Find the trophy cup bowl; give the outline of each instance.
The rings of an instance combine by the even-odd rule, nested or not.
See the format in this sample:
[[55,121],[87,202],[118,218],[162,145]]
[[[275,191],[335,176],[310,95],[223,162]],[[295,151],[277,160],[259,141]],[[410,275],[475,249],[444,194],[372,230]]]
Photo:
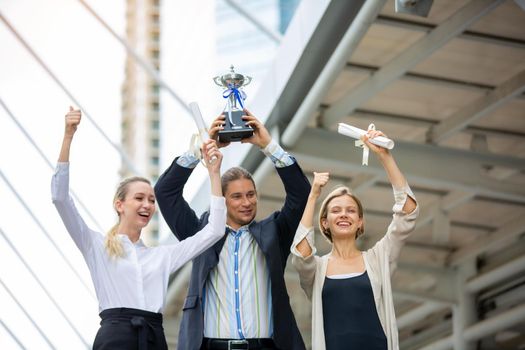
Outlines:
[[[253,129],[249,126],[245,125],[245,122],[241,119],[244,114],[242,107],[242,101],[246,97],[245,93],[241,90],[243,86],[247,85],[251,82],[252,78],[235,72],[232,65],[229,72],[223,75],[214,77],[213,79],[216,84],[224,88],[223,97],[228,99],[228,102],[224,112],[225,116],[225,122],[224,129],[218,132],[219,141],[224,143],[229,142],[241,141],[242,139],[250,137],[253,135]],[[240,108],[237,104],[237,103],[241,104]]]

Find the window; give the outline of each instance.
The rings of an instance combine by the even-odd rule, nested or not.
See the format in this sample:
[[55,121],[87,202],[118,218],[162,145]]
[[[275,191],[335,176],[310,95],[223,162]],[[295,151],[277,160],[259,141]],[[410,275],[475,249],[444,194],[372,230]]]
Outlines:
[[158,95],[160,92],[160,86],[157,84],[152,84],[151,87],[151,91],[153,95]]
[[153,111],[157,111],[158,112],[160,108],[160,105],[158,101],[154,101],[152,102],[151,103],[151,108]]

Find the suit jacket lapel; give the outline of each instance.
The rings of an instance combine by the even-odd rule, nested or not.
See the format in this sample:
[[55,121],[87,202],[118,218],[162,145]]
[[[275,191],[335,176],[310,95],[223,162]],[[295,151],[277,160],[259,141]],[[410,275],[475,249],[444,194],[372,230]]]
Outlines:
[[250,232],[265,255],[266,255],[266,249],[263,238],[262,234],[261,225],[255,221],[250,225],[249,230]]
[[217,265],[219,258],[220,253],[224,245],[226,240],[227,234],[225,233],[223,237],[216,243],[214,244],[212,248],[215,254],[214,255],[214,264],[213,266]]
[[226,240],[227,234],[225,234],[222,238],[206,251],[202,253],[205,257],[203,262],[204,264],[204,268],[206,273],[218,264],[219,260],[219,256],[222,249]]

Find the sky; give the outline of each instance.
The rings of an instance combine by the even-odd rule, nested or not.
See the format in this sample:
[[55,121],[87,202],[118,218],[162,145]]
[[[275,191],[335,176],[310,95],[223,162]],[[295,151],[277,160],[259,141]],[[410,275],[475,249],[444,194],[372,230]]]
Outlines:
[[[21,345],[28,349],[77,349],[91,344],[98,328],[98,307],[88,270],[81,255],[65,230],[51,202],[50,183],[53,170],[33,147],[19,127],[23,127],[54,167],[61,144],[65,115],[70,105],[78,107],[24,48],[5,24],[0,22],[0,214],[0,349],[18,349]],[[79,103],[83,110],[83,119],[74,140],[71,153],[71,187],[97,222],[90,220],[87,212],[81,209],[81,213],[91,227],[101,230],[109,228],[116,219],[111,202],[118,180],[119,156],[112,144],[118,145],[120,137],[121,86],[124,79],[125,50],[76,0],[0,0],[0,13],[32,48]],[[185,7],[180,1],[164,1],[162,19],[162,77],[186,102],[198,101],[207,124],[219,113],[224,105],[219,92],[211,80],[225,63],[214,59],[215,48],[213,20],[215,0],[200,0],[199,5]],[[168,94],[161,93],[162,130],[161,169],[165,168],[175,156],[186,149],[194,127],[190,116]],[[125,26],[125,1],[89,0],[89,5],[122,37]],[[198,190],[206,176],[205,170],[199,167],[188,186],[187,198]],[[163,239],[171,236],[164,224],[160,230]],[[110,140],[105,139],[90,120],[89,115]]]

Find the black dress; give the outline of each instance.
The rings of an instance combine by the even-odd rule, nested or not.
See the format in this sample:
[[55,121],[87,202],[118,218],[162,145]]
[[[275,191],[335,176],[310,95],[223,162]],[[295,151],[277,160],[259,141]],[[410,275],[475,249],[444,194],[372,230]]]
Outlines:
[[379,319],[375,305],[371,284],[366,270],[362,275],[341,279],[325,278],[322,295],[325,341],[327,350],[349,350],[356,349],[379,350],[387,350],[387,340]]

